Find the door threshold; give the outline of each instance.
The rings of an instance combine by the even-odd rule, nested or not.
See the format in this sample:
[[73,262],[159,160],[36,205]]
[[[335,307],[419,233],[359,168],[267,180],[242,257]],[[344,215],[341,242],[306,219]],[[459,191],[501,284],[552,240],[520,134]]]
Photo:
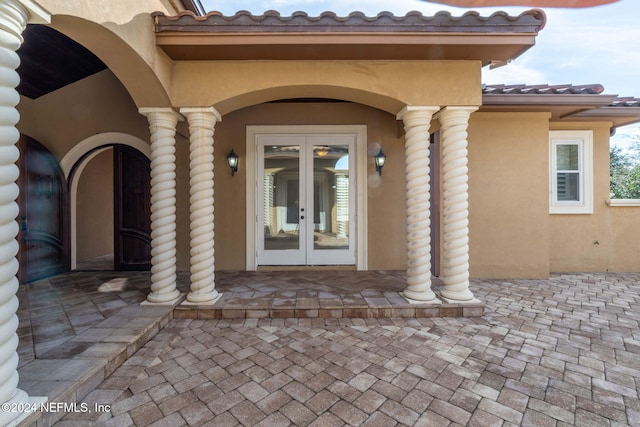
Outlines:
[[320,270],[331,271],[356,271],[356,265],[301,265],[299,266],[295,265],[291,266],[285,265],[280,266],[258,266],[256,271],[316,271]]

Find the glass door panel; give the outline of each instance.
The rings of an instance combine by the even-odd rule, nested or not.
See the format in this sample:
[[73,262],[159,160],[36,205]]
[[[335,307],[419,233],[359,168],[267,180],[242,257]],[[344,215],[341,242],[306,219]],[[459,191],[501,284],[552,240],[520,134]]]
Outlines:
[[328,136],[308,136],[306,142],[309,149],[310,165],[309,169],[313,175],[313,183],[308,185],[310,194],[307,198],[307,205],[313,205],[314,219],[313,224],[307,224],[311,229],[309,233],[307,260],[309,264],[321,265],[334,264],[355,264],[354,240],[350,232],[350,226],[353,220],[354,212],[350,189],[352,185],[350,172],[353,168],[355,138],[351,136],[326,135]]
[[313,248],[317,250],[340,249],[345,249],[349,247],[348,237],[349,215],[349,193],[348,146],[321,146],[314,148],[313,160],[314,182],[314,231]]
[[301,223],[304,219],[304,207],[301,203],[304,185],[301,181],[301,151],[305,148],[295,142],[302,142],[299,137],[297,141],[289,137],[270,137],[259,145],[260,175],[263,179],[259,182],[262,211],[259,216],[258,224],[262,234],[258,240],[258,255],[259,263],[263,265],[301,265],[305,263],[305,234],[301,232]]
[[353,224],[355,213],[353,198],[355,155],[355,135],[266,135],[258,138],[258,195],[257,200],[259,208],[257,246],[258,265],[355,265],[355,241]]

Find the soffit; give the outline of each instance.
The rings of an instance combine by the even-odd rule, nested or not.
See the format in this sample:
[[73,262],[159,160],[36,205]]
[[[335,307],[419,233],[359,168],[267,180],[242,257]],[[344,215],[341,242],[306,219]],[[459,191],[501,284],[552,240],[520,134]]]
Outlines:
[[258,16],[242,11],[232,16],[225,16],[216,11],[200,17],[191,12],[183,12],[176,16],[167,16],[161,13],[153,14],[157,43],[173,60],[350,60],[384,60],[479,60],[484,65],[505,63],[520,55],[534,44],[537,33],[543,28],[546,18],[541,10],[531,10],[514,17],[501,11],[485,18],[475,12],[469,12],[457,18],[446,12],[440,12],[430,17],[415,11],[403,16],[396,16],[386,11],[374,17],[367,17],[358,11],[341,18],[329,11],[317,17],[311,17],[303,12],[297,12],[289,17],[282,17],[278,12],[270,11]]

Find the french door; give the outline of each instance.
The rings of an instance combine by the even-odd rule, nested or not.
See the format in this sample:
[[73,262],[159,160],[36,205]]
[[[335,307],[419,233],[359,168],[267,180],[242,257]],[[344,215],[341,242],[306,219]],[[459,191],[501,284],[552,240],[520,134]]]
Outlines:
[[257,136],[258,189],[256,246],[258,265],[355,265],[355,259],[355,173],[355,135],[320,135],[270,134]]

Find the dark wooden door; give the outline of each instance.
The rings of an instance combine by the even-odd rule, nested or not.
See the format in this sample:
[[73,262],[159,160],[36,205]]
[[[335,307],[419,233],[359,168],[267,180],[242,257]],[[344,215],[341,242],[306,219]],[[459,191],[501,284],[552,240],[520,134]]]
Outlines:
[[56,158],[42,145],[26,135],[21,135],[18,144],[20,155],[17,164],[21,172],[18,181],[20,192],[18,199],[19,211],[18,223],[20,227],[18,236],[20,269],[18,275],[21,282],[25,283],[64,272],[69,270],[69,261],[65,243],[66,239],[65,226],[67,195],[64,175]]
[[130,147],[121,145],[114,145],[114,246],[114,266],[116,270],[149,270],[151,266],[151,230],[150,173],[150,161],[145,155]]

